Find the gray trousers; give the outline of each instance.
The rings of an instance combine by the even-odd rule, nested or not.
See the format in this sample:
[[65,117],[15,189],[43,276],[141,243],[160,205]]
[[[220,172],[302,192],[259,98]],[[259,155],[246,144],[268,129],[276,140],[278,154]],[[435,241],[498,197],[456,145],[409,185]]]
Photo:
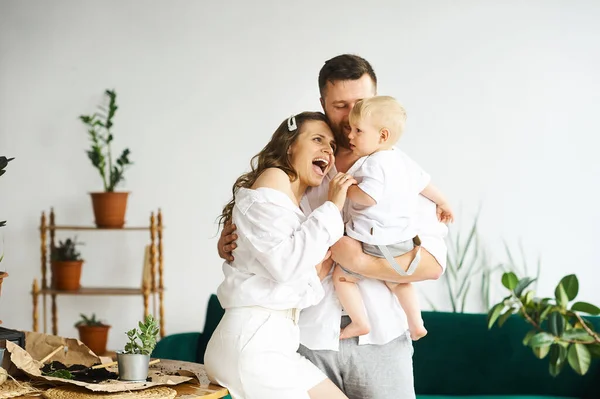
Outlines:
[[[339,351],[323,350],[311,350],[301,345],[297,351],[318,367],[351,399],[415,399],[412,358],[413,352],[412,341],[407,333],[384,345],[358,345],[358,338],[345,339],[340,341]],[[349,324],[350,320],[349,316],[343,316],[341,326],[342,328]]]

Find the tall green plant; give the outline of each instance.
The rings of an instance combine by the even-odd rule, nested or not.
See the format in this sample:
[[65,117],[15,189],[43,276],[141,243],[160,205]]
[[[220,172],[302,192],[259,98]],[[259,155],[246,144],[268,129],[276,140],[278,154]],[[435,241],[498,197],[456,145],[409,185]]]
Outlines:
[[[521,239],[519,243],[520,260],[516,257],[506,241],[504,241],[504,246],[507,257],[507,261],[501,264],[502,268],[505,272],[512,272],[517,275],[521,275],[530,276],[530,271]],[[533,289],[537,287],[537,283],[539,279],[541,271],[541,257],[538,257],[536,268],[536,273],[532,285]]]
[[[482,309],[488,311],[490,303],[490,280],[493,273],[498,267],[492,265],[487,252],[480,238],[477,228],[479,215],[477,215],[466,237],[461,235],[460,231],[450,232],[447,237],[447,264],[446,271],[441,278],[445,287],[452,312],[464,312],[468,298],[477,298]],[[472,290],[475,281],[480,283],[479,291]],[[432,308],[437,308],[428,300]]]
[[[503,241],[507,259],[500,263],[492,260],[478,230],[479,211],[465,237],[458,229],[449,231],[446,241],[448,250],[446,271],[440,279],[445,286],[448,300],[452,312],[464,312],[468,302],[477,304],[480,311],[488,312],[492,305],[492,288],[495,274],[502,271],[523,274],[529,273],[529,268],[521,240],[519,241],[520,259],[516,257],[506,241]],[[539,278],[541,267],[541,261],[538,257],[536,273],[536,278]],[[429,299],[425,298],[433,310],[437,310],[436,306]],[[478,289],[473,288],[478,285]]]
[[600,315],[600,308],[592,304],[584,302],[571,303],[577,296],[579,289],[578,278],[574,274],[563,277],[555,289],[555,298],[536,298],[533,290],[525,291],[536,279],[526,277],[520,280],[514,272],[507,272],[502,275],[502,283],[511,293],[492,307],[488,314],[488,328],[492,328],[496,322],[500,328],[511,315],[515,314],[525,319],[534,328],[523,338],[523,344],[532,348],[534,354],[541,359],[549,356],[549,371],[551,375],[557,376],[567,363],[577,374],[586,375],[593,357],[600,358],[600,337],[590,322],[579,314]]
[[106,90],[105,94],[108,98],[108,106],[99,106],[99,111],[91,115],[80,115],[80,120],[86,125],[91,143],[91,149],[87,151],[88,157],[94,166],[99,172],[103,182],[105,192],[113,192],[118,185],[124,180],[124,172],[126,168],[132,164],[129,159],[130,150],[126,147],[114,163],[113,161],[111,144],[114,138],[111,129],[113,126],[113,119],[118,108],[116,101],[117,93],[113,90]]

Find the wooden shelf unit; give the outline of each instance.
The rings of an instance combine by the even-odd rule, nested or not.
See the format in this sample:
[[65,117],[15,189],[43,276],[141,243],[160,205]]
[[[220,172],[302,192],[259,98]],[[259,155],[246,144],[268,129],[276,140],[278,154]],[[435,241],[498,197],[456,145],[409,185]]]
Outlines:
[[[33,331],[38,332],[38,299],[41,294],[43,301],[43,333],[47,332],[47,294],[51,297],[52,335],[58,335],[58,314],[56,296],[61,295],[76,296],[80,295],[93,296],[116,296],[139,295],[143,297],[144,311],[144,318],[149,314],[149,304],[151,296],[154,304],[153,315],[157,313],[156,305],[158,296],[158,314],[161,338],[165,336],[164,322],[163,245],[163,227],[162,213],[160,209],[155,213],[151,212],[149,226],[139,227],[107,228],[99,228],[91,226],[55,225],[55,213],[51,208],[48,222],[44,211],[42,213],[40,222],[41,254],[41,286],[35,278],[32,287],[33,311]],[[74,291],[69,291],[54,289],[48,282],[48,267],[50,263],[50,254],[56,243],[55,232],[60,230],[69,231],[148,231],[150,235],[150,280],[148,284],[144,278],[140,287],[82,287]]]

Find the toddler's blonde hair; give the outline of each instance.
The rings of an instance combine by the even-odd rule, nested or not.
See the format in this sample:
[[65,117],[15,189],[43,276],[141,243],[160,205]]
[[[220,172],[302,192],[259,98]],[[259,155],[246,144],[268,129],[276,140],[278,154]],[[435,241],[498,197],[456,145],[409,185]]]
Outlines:
[[369,98],[363,99],[356,102],[349,116],[349,123],[355,127],[359,121],[368,118],[370,123],[375,127],[380,130],[385,128],[390,132],[389,141],[390,146],[394,145],[400,138],[404,131],[407,117],[405,109],[401,106],[395,98],[390,96],[375,96]]

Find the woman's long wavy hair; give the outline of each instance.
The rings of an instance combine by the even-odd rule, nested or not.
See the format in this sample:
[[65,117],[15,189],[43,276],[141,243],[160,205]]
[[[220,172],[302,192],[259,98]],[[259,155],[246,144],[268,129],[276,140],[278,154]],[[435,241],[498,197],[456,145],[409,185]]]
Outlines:
[[242,175],[237,179],[232,188],[232,198],[224,208],[218,220],[220,227],[231,220],[237,192],[240,188],[251,188],[263,171],[269,168],[278,168],[284,171],[289,177],[291,181],[295,181],[298,177],[296,172],[292,166],[288,153],[289,148],[294,144],[302,131],[305,123],[309,121],[320,121],[328,123],[326,116],[320,112],[304,112],[294,116],[297,128],[291,131],[289,130],[288,125],[289,119],[284,120],[279,126],[273,134],[268,144],[256,155],[252,159],[250,164],[251,171]]

